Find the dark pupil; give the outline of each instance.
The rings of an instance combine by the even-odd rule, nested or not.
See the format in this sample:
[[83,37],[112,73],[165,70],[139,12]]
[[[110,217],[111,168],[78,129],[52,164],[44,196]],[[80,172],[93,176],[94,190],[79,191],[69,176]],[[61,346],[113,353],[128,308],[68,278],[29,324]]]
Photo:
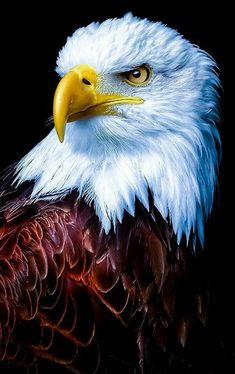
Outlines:
[[135,78],[140,78],[141,74],[140,70],[135,70],[132,72],[132,76]]

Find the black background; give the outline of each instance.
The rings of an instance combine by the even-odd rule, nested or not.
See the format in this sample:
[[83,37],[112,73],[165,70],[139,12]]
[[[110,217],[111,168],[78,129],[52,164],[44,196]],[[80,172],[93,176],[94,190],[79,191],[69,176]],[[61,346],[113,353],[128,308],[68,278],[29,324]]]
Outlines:
[[220,126],[223,148],[223,158],[220,170],[219,192],[215,200],[213,213],[207,227],[208,272],[213,283],[216,297],[216,313],[226,334],[231,337],[234,328],[235,310],[233,306],[235,278],[233,232],[233,203],[234,195],[232,178],[234,174],[233,157],[233,131],[234,121],[232,112],[234,107],[231,96],[232,90],[232,79],[233,47],[229,38],[232,32],[232,24],[229,18],[233,11],[224,4],[217,5],[208,3],[189,2],[185,5],[177,3],[174,7],[168,2],[160,6],[160,2],[140,1],[114,1],[107,3],[98,0],[95,4],[85,0],[73,2],[66,0],[62,0],[61,4],[50,2],[44,3],[35,1],[28,5],[2,4],[1,15],[1,103],[1,132],[0,165],[1,169],[20,158],[48,133],[50,129],[46,124],[47,119],[52,113],[52,103],[53,95],[58,79],[54,70],[57,53],[66,41],[66,37],[79,27],[94,21],[102,21],[109,17],[118,17],[131,10],[135,15],[160,21],[176,29],[193,43],[206,50],[214,57],[218,64],[224,92],[222,94],[222,120]]

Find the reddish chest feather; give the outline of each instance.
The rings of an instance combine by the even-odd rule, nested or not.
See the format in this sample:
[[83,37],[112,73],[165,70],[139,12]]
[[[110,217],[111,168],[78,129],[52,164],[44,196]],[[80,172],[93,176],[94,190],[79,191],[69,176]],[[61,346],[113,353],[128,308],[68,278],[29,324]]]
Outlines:
[[[157,213],[153,219],[139,204],[135,218],[126,215],[122,224],[118,224],[116,230],[105,235],[92,208],[70,196],[62,202],[50,203],[37,203],[33,212],[25,206],[24,213],[8,209],[3,212],[4,222],[0,230],[0,326],[1,340],[0,359],[26,366],[37,365],[41,368],[47,360],[72,370],[83,370],[88,373],[95,372],[97,365],[104,368],[113,343],[107,344],[104,337],[111,328],[113,335],[122,333],[132,346],[129,353],[115,350],[115,354],[122,355],[133,370],[145,370],[152,355],[148,347],[150,340],[152,345],[164,350],[167,344],[170,330],[174,329],[175,339],[184,344],[187,336],[188,328],[191,319],[197,317],[202,320],[206,317],[200,290],[184,290],[183,284],[189,280],[185,265],[191,257],[191,251],[169,246],[175,243],[170,229]],[[179,301],[183,294],[190,306],[184,307],[180,306]],[[87,355],[90,355],[90,362],[85,363]],[[66,351],[60,348],[66,345]],[[22,362],[22,351],[25,357]]]

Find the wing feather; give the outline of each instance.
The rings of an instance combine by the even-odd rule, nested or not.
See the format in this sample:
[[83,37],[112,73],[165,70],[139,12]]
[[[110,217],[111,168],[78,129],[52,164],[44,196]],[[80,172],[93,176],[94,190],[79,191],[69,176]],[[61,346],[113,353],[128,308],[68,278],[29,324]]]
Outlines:
[[[44,368],[45,362],[50,361],[50,365],[61,366],[73,372],[94,373],[99,369],[102,374],[107,368],[116,367],[124,373],[150,373],[158,371],[163,361],[170,363],[170,355],[167,347],[171,344],[176,347],[187,344],[187,337],[194,320],[205,320],[206,300],[205,295],[195,284],[191,270],[194,254],[189,248],[177,247],[175,237],[170,226],[152,206],[150,215],[137,201],[135,218],[125,213],[122,225],[118,224],[107,236],[103,231],[93,209],[73,193],[63,200],[50,203],[41,201],[27,206],[27,197],[23,193],[2,207],[2,225],[0,230],[0,358],[21,366]],[[128,342],[128,348],[124,349],[117,339]]]

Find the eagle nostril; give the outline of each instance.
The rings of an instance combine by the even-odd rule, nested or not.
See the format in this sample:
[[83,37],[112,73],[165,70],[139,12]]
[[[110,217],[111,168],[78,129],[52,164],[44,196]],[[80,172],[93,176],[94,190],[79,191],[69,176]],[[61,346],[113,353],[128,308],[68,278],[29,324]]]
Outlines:
[[83,77],[82,82],[87,85],[91,85],[90,81],[88,81],[85,77],[84,79]]

